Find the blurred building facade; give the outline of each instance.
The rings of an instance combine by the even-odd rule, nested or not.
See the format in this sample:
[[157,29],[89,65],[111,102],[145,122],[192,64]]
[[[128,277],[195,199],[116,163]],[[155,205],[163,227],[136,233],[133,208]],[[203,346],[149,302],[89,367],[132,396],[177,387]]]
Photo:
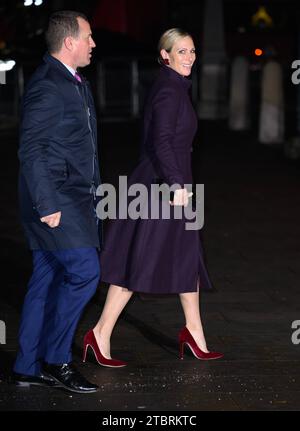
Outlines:
[[[0,60],[15,60],[16,66],[7,74],[6,85],[0,85],[0,120],[2,124],[6,117],[18,117],[18,103],[29,76],[40,61],[45,49],[44,32],[49,14],[55,10],[72,9],[86,13],[90,20],[97,47],[93,56],[93,64],[83,71],[92,83],[99,113],[103,120],[139,118],[148,89],[158,69],[156,47],[159,36],[165,29],[175,26],[183,27],[193,34],[197,50],[197,59],[192,76],[193,83],[192,98],[200,118],[228,120],[230,99],[230,79],[232,65],[236,57],[243,57],[249,66],[249,114],[252,118],[251,126],[258,131],[261,91],[261,79],[263,66],[268,60],[275,59],[281,65],[284,84],[284,106],[287,130],[296,132],[296,122],[298,105],[297,92],[290,79],[290,64],[298,56],[299,30],[299,2],[292,0],[209,0],[155,0],[144,2],[136,0],[89,0],[85,2],[65,0],[44,0],[40,6],[35,5],[25,6],[23,0],[16,1],[2,0],[0,7]],[[218,84],[218,94],[214,92]]]

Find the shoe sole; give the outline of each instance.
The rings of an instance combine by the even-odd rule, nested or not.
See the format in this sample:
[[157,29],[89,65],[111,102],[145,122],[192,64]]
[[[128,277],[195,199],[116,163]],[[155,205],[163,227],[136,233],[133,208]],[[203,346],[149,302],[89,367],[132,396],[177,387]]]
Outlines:
[[[224,355],[222,355],[215,357],[211,358],[207,358],[199,357],[194,351],[191,345],[188,342],[184,343],[188,346],[193,354],[197,359],[205,361],[210,360],[214,360],[223,358]],[[183,356],[182,358],[179,359],[183,360]]]
[[13,382],[15,386],[22,387],[38,386],[49,387],[49,388],[54,387],[54,388],[58,387],[58,386],[57,382],[53,382],[53,384],[44,383],[32,382],[25,382],[15,381],[17,382]]
[[113,365],[105,364],[100,362],[97,358],[96,352],[95,351],[92,345],[88,344],[90,345],[87,345],[84,358],[82,361],[84,364],[86,361],[86,359],[88,347],[90,347],[92,350],[94,354],[95,359],[98,364],[105,367],[114,368],[122,368],[127,366],[129,364]]
[[65,385],[58,380],[53,376],[45,372],[43,373],[46,375],[48,376],[46,377],[51,377],[57,384],[58,385],[53,387],[58,388],[64,389],[71,392],[84,394],[85,393],[94,393],[98,391],[98,387],[97,389],[88,390],[86,391],[82,391],[74,389],[73,389]]

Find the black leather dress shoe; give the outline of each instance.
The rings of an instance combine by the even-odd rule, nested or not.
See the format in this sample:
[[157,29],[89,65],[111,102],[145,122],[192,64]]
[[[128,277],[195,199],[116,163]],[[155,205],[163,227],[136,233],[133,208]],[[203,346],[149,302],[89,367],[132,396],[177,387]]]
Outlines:
[[39,386],[44,386],[57,387],[59,386],[55,380],[50,377],[41,374],[38,376],[26,375],[17,373],[13,373],[11,377],[11,382],[21,387],[28,387],[32,385]]
[[90,393],[98,391],[98,386],[89,382],[70,364],[52,365],[54,364],[45,364],[43,370],[44,374],[55,380],[60,387],[72,392],[81,393]]

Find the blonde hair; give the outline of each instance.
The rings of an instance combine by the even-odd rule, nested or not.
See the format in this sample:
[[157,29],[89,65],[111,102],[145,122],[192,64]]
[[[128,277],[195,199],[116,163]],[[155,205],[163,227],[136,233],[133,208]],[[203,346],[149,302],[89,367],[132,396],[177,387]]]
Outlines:
[[160,53],[162,49],[166,50],[169,54],[170,53],[177,39],[189,36],[189,37],[193,37],[187,32],[179,28],[172,28],[164,32],[160,38],[158,45],[158,54],[159,52],[158,62],[163,65],[163,59]]

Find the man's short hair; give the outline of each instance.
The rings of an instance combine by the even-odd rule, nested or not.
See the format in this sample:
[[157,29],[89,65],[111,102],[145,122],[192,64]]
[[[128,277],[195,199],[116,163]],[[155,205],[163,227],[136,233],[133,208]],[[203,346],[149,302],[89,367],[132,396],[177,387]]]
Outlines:
[[79,12],[73,11],[58,11],[60,12],[55,12],[50,16],[47,30],[45,35],[46,39],[46,42],[49,53],[57,53],[61,49],[63,42],[66,37],[71,36],[75,38],[79,36],[79,26],[77,18],[80,17],[87,21],[88,21],[87,17],[83,14]]

